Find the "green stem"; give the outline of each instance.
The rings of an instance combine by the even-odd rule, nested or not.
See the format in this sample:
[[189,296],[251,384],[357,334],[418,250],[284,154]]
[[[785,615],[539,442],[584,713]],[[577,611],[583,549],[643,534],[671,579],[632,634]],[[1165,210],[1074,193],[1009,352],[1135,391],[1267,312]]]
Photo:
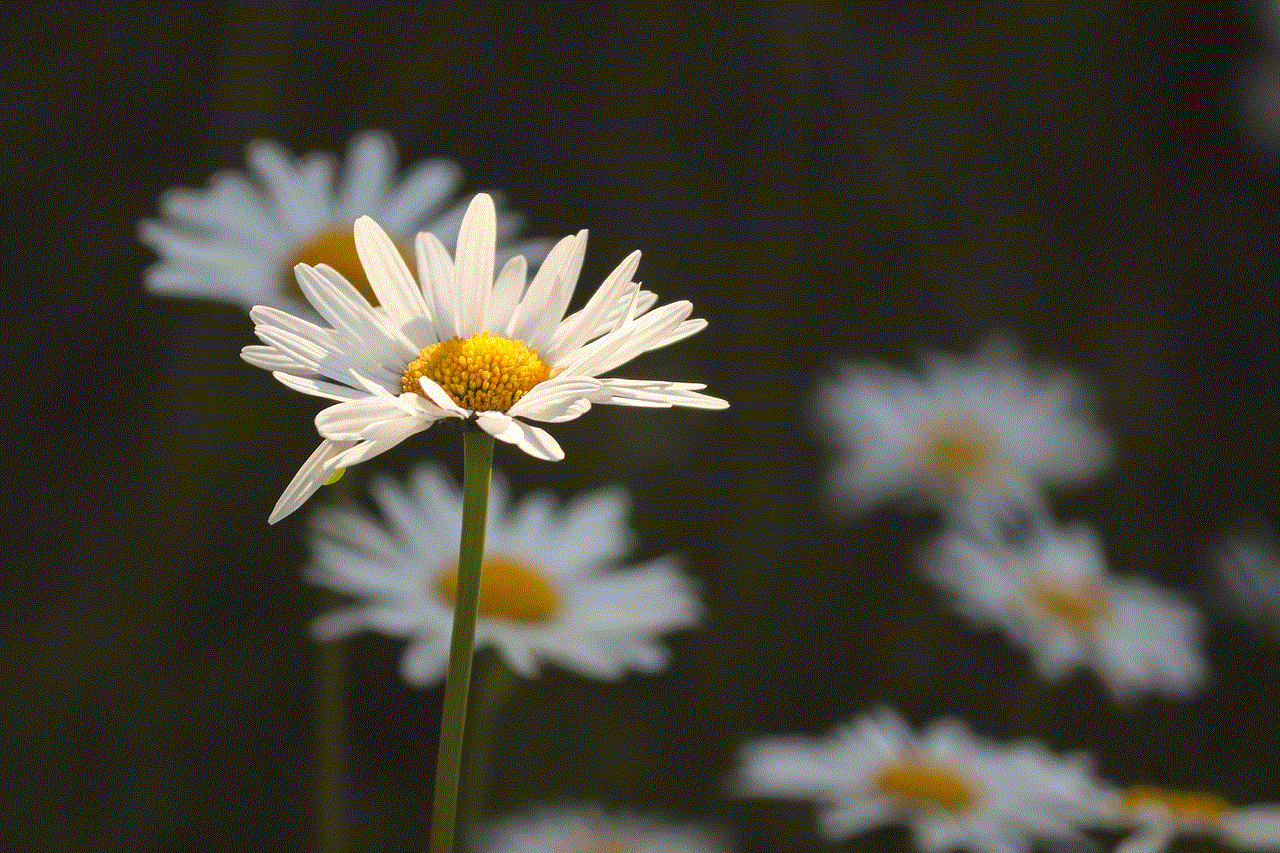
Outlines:
[[487,781],[490,777],[492,748],[499,718],[520,680],[505,663],[495,648],[486,648],[477,654],[476,674],[474,688],[476,694],[466,740],[465,761],[467,772],[461,786],[461,799],[457,822],[460,850],[466,853],[471,850],[470,835],[484,809],[487,790]]
[[[315,849],[320,853],[344,853],[346,833],[346,781],[345,776],[346,746],[346,644],[343,640],[332,640],[318,644],[316,669],[315,724],[317,774],[315,792]],[[322,588],[322,612],[328,612],[343,603],[343,597],[332,589]]]
[[458,565],[458,580],[443,709],[441,720],[430,853],[453,853],[458,792],[480,583],[494,439],[478,429],[469,429],[463,433],[464,446],[463,513]]

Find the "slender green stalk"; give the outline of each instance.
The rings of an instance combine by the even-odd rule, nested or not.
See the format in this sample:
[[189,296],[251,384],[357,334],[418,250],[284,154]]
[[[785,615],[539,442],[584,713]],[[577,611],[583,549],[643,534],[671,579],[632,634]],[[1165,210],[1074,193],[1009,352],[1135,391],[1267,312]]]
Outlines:
[[[315,850],[319,853],[343,853],[346,849],[346,807],[347,797],[345,769],[346,761],[346,641],[332,640],[318,644],[316,667],[316,687],[314,700],[316,781],[315,790]],[[328,612],[344,602],[340,594],[327,588],[322,588],[322,612]]]
[[487,790],[487,782],[491,774],[491,756],[497,725],[502,712],[521,680],[506,664],[495,649],[487,648],[477,654],[476,671],[474,689],[476,694],[466,738],[465,759],[466,774],[462,780],[457,824],[460,850],[466,853],[471,850],[470,835],[484,809]]
[[478,429],[468,429],[464,434],[463,514],[458,566],[458,580],[443,710],[441,722],[430,849],[432,853],[453,853],[459,783],[483,554],[494,438]]

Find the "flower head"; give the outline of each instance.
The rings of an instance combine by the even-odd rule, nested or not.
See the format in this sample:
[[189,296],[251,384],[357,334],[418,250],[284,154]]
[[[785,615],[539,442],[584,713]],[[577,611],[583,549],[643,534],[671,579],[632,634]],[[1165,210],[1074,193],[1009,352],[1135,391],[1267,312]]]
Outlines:
[[[553,662],[588,678],[611,679],[629,670],[657,671],[666,664],[666,649],[658,642],[661,634],[697,623],[700,608],[691,584],[670,557],[633,567],[619,566],[630,547],[631,534],[624,520],[629,500],[616,489],[591,493],[561,508],[550,495],[538,492],[509,508],[504,481],[494,477],[485,561],[482,570],[476,636],[477,646],[492,645],[514,670],[532,678],[543,662]],[[405,486],[384,478],[373,482],[373,496],[385,521],[380,522],[356,509],[323,508],[313,516],[311,581],[359,599],[354,605],[320,617],[313,628],[316,635],[327,640],[369,629],[411,640],[401,664],[404,678],[421,687],[441,679],[447,663],[457,581],[457,554],[462,508],[461,493],[440,469],[426,465],[414,470]]]
[[431,233],[420,233],[415,243],[420,286],[392,239],[367,216],[355,222],[355,248],[381,305],[373,306],[334,268],[299,264],[296,271],[304,293],[330,326],[320,326],[273,308],[260,306],[250,312],[263,345],[244,348],[244,359],[272,371],[281,382],[302,392],[339,401],[317,415],[316,426],[324,440],[287,488],[270,517],[273,522],[295,510],[332,472],[369,458],[446,418],[462,419],[540,459],[559,460],[564,453],[550,433],[525,421],[559,422],[577,418],[596,403],[651,407],[725,408],[725,401],[699,393],[703,384],[600,377],[639,354],[678,341],[706,327],[703,320],[689,319],[692,304],[682,301],[652,309],[657,298],[633,281],[639,251],[621,263],[580,310],[565,316],[583,261],[587,232],[564,238],[553,249],[526,289],[526,259],[516,255],[494,277],[495,208],[488,195],[474,198],[462,223],[454,259]]
[[764,740],[751,745],[744,751],[740,788],[748,796],[815,800],[821,805],[821,826],[830,839],[844,838],[878,825],[902,823],[911,828],[923,853],[963,848],[981,853],[1027,853],[1034,838],[1075,838],[1078,818],[1092,812],[1101,788],[1084,757],[1058,758],[1033,742],[1003,747],[973,736],[963,724],[952,720],[938,721],[921,735],[914,734],[896,713],[882,708],[819,740],[796,738]]
[[1177,836],[1183,834],[1211,835],[1234,849],[1250,851],[1280,851],[1280,805],[1260,805],[1240,808],[1234,807],[1225,799],[1210,792],[1169,790],[1149,785],[1136,785],[1114,796],[1111,819],[1115,825],[1132,828],[1133,832],[1117,849],[1117,853],[1162,853]]
[[630,815],[609,815],[594,807],[576,806],[544,809],[506,819],[482,830],[477,848],[478,853],[724,853],[727,846],[714,834],[698,826],[673,824],[653,818]]
[[[340,180],[333,156],[316,151],[295,162],[278,144],[262,139],[250,144],[247,155],[250,174],[226,171],[215,176],[205,190],[173,189],[161,196],[162,219],[141,222],[140,239],[158,253],[160,261],[147,271],[147,283],[154,293],[232,302],[248,308],[261,304],[308,314],[310,310],[292,271],[296,263],[327,264],[345,276],[366,298],[374,298],[352,240],[351,221],[362,215],[372,215],[390,231],[403,253],[411,254],[412,235],[428,228],[452,246],[465,208],[454,197],[462,178],[458,165],[445,159],[420,162],[397,180],[395,145],[387,134],[371,131],[356,135],[350,144]],[[550,245],[538,239],[505,246],[503,257],[520,253],[540,260]],[[507,240],[521,229],[521,217],[506,212],[499,217],[498,233]]]
[[1118,699],[1128,700],[1147,690],[1179,697],[1193,692],[1206,678],[1206,665],[1200,649],[1201,623],[1198,612],[1173,593],[1141,579],[1118,577],[1108,571],[1096,536],[1085,524],[1058,529],[1047,529],[1021,549],[988,540],[980,541],[955,531],[943,534],[924,556],[925,572],[951,595],[958,609],[979,625],[996,627],[1029,652],[1042,676],[1056,681],[1077,668],[1093,668]]
[[827,432],[839,455],[827,485],[834,500],[849,511],[861,511],[882,501],[909,495],[922,495],[945,508],[997,495],[1034,502],[1039,486],[1081,480],[1100,472],[1109,455],[1109,442],[1088,414],[1086,395],[1073,375],[1028,369],[1011,346],[997,339],[971,360],[937,355],[927,358],[920,376],[884,366],[846,364],[818,390],[817,407],[821,429]]

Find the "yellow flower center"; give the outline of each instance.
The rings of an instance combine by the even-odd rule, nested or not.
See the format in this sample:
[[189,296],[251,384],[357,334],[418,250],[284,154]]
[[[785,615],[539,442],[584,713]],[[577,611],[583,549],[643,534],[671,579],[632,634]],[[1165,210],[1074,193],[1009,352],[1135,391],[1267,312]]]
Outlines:
[[459,406],[476,411],[505,411],[536,385],[550,377],[551,367],[520,340],[509,340],[482,332],[465,339],[457,336],[422,349],[419,357],[408,365],[402,377],[402,391],[423,394],[419,379],[425,376],[437,382]]
[[991,473],[1003,455],[1000,442],[991,429],[979,421],[964,416],[939,419],[926,425],[919,437],[914,452],[918,466],[948,486],[954,486],[980,481]]
[[897,799],[904,805],[912,807],[938,809],[953,812],[961,812],[971,808],[979,794],[974,787],[956,768],[942,764],[929,763],[915,759],[904,759],[883,764],[873,774],[873,782],[880,791]]
[[[331,266],[349,282],[373,305],[379,304],[357,253],[352,226],[348,225],[318,234],[300,247],[287,260],[282,271],[283,281],[287,290],[304,302],[305,297],[297,283],[294,267],[301,262],[313,266],[323,263]],[[414,265],[411,253],[398,241],[394,243],[412,271]]]
[[1230,804],[1223,798],[1215,794],[1203,792],[1187,792],[1166,790],[1147,785],[1138,785],[1129,788],[1121,796],[1121,806],[1127,810],[1137,810],[1153,806],[1162,807],[1174,818],[1188,818],[1212,822],[1220,820],[1231,808]]
[[[478,614],[523,622],[539,622],[548,620],[560,607],[557,591],[550,581],[537,571],[510,559],[502,558],[490,558],[482,565],[478,605]],[[452,605],[456,599],[458,584],[458,570],[455,564],[439,569],[434,578],[435,591]]]
[[1073,582],[1041,577],[1030,582],[1028,590],[1029,601],[1037,614],[1074,633],[1087,634],[1095,630],[1110,612],[1110,601],[1104,588],[1096,582],[1085,581]]

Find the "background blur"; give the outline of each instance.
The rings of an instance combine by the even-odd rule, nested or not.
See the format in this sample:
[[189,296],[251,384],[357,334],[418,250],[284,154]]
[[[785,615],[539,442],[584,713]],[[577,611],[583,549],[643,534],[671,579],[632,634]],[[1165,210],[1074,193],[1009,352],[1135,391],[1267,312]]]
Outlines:
[[[1117,465],[1095,485],[1054,497],[1059,517],[1096,524],[1116,570],[1145,575],[1207,602],[1204,548],[1247,510],[1276,523],[1280,405],[1271,386],[1280,330],[1278,162],[1241,106],[1241,72],[1277,48],[1252,5],[872,5],[543,3],[389,4],[11,5],[0,11],[0,175],[7,239],[3,328],[9,445],[0,632],[0,848],[7,850],[304,850],[309,842],[312,645],[304,633],[319,596],[301,581],[303,512],[271,528],[267,512],[314,444],[315,400],[287,390],[238,358],[252,325],[234,306],[149,298],[139,282],[153,256],[136,242],[135,225],[170,185],[203,186],[214,170],[242,167],[245,143],[265,135],[301,152],[342,149],[356,130],[386,128],[406,161],[445,155],[463,163],[470,189],[501,188],[539,236],[592,229],[581,289],[587,293],[633,248],[644,250],[639,277],[665,301],[690,298],[709,329],[618,373],[702,381],[733,404],[725,413],[600,408],[554,430],[568,457],[553,466],[500,446],[497,462],[521,491],[546,486],[565,497],[618,480],[634,492],[639,558],[680,551],[703,585],[710,616],[702,630],[677,635],[668,672],[604,685],[555,672],[524,689],[506,720],[492,796],[499,811],[566,797],[720,823],[746,852],[818,847],[808,805],[732,801],[722,788],[744,738],[819,731],[884,702],[918,722],[955,714],[992,737],[1039,736],[1056,749],[1092,749],[1107,777],[1216,789],[1235,801],[1280,800],[1280,690],[1274,643],[1213,615],[1206,643],[1214,682],[1197,700],[1115,706],[1092,675],[1046,685],[1002,636],[971,630],[915,572],[915,555],[936,522],[889,508],[852,521],[825,511],[815,491],[826,457],[807,415],[812,386],[838,358],[909,360],[925,347],[968,353],[995,329],[1087,377],[1118,443]],[[353,816],[357,851],[417,850],[425,831],[440,691],[412,692],[396,675],[401,644],[366,635],[351,645]],[[401,472],[420,457],[460,466],[456,434],[431,431],[365,468]],[[848,851],[903,850],[904,832],[884,829],[849,842]]]

